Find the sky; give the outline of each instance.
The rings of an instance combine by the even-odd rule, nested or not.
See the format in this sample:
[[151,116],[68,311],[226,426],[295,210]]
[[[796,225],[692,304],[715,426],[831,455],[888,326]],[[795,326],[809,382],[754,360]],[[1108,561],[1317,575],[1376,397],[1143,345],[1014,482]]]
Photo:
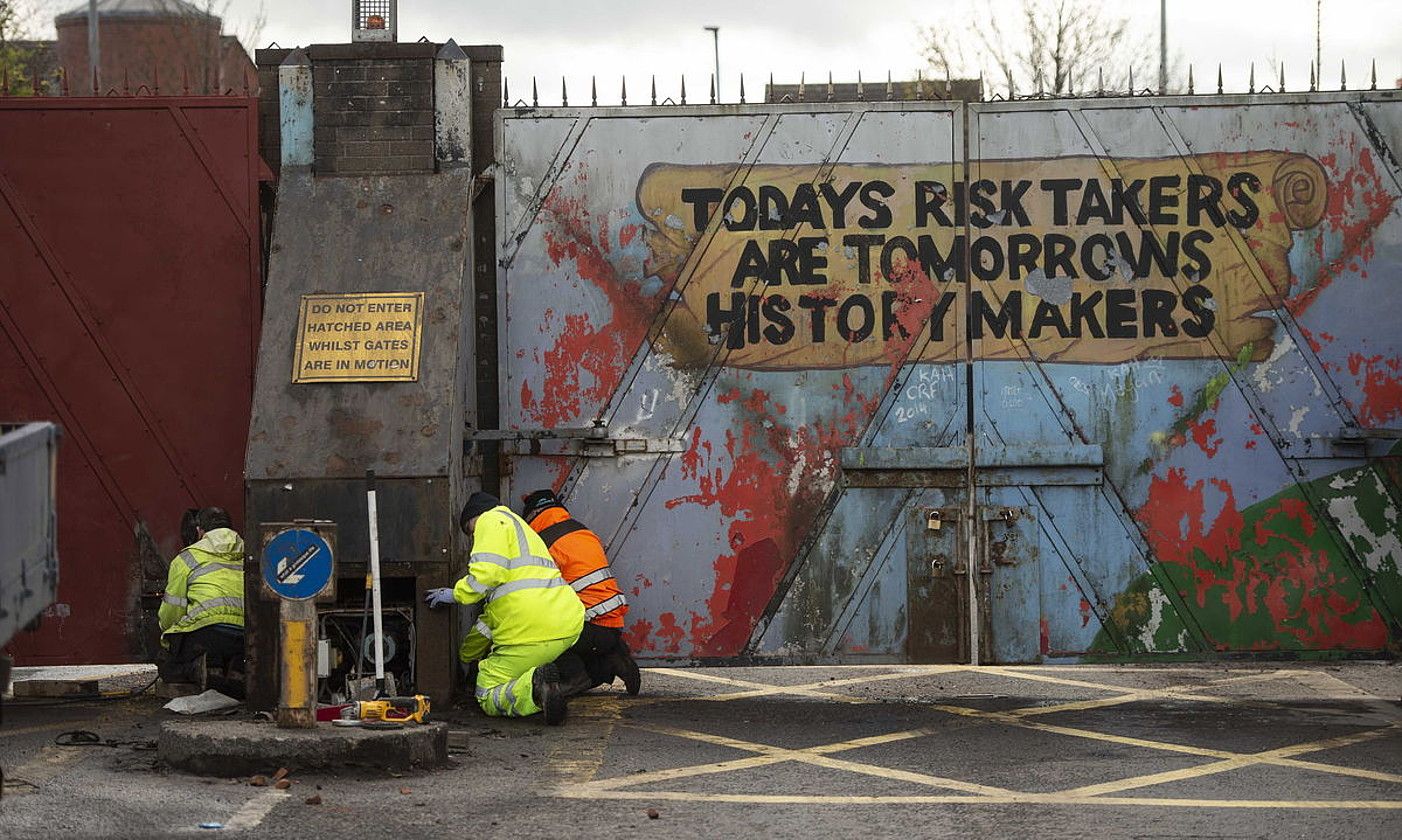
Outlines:
[[[944,32],[961,32],[992,14],[1013,21],[1023,0],[713,0],[704,4],[648,0],[400,0],[400,41],[456,39],[460,44],[502,44],[512,100],[529,95],[532,75],[538,79],[544,104],[558,104],[561,78],[567,76],[572,104],[587,102],[591,76],[597,77],[601,104],[615,103],[625,73],[631,102],[641,102],[655,73],[660,97],[674,96],[684,73],[691,102],[705,95],[714,64],[714,41],[705,26],[718,26],[723,100],[737,101],[740,74],[753,101],[771,72],[778,83],[825,81],[830,70],[838,81],[895,79],[913,78],[918,69],[929,69],[922,55],[922,32],[932,25]],[[1222,64],[1226,90],[1245,91],[1252,61],[1258,86],[1275,73],[1265,68],[1283,60],[1289,90],[1305,89],[1314,52],[1316,0],[1167,0],[1168,51],[1184,74],[1191,63],[1199,91],[1215,84],[1217,64]],[[1340,60],[1347,60],[1349,88],[1367,86],[1371,58],[1377,60],[1379,86],[1393,86],[1402,74],[1402,0],[1321,0],[1323,86],[1338,89]],[[350,0],[212,0],[225,17],[225,31],[248,39],[260,12],[265,19],[254,46],[347,42]],[[1100,0],[1108,14],[1129,17],[1136,41],[1158,43],[1159,0]],[[31,0],[37,32],[52,31],[51,14],[79,4],[74,0]],[[977,76],[979,67],[968,66],[967,75]]]

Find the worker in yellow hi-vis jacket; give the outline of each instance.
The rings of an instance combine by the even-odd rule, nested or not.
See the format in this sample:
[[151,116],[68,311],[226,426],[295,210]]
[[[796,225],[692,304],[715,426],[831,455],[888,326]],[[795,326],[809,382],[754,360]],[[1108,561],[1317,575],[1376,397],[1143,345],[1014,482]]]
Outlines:
[[159,676],[168,683],[193,683],[211,687],[237,699],[245,696],[241,674],[244,667],[244,544],[227,513],[216,506],[187,512],[181,536],[197,538],[171,561],[158,617],[163,646],[169,651],[158,665]]
[[563,579],[545,544],[530,526],[492,495],[478,491],[469,498],[460,515],[460,527],[473,538],[467,574],[452,588],[429,590],[425,599],[431,608],[456,603],[467,605],[483,603],[482,612],[460,648],[459,655],[464,664],[480,660],[475,695],[484,712],[493,716],[527,716],[542,711],[547,725],[562,724],[566,713],[566,702],[553,661],[574,644],[583,628],[584,608],[576,593]]

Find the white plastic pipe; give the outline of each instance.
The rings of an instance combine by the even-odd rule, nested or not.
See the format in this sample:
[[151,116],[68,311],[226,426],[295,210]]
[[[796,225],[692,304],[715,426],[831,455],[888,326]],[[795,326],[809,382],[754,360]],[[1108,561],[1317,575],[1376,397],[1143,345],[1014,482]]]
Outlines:
[[367,471],[367,498],[370,556],[370,569],[372,589],[372,600],[376,687],[379,693],[383,695],[385,688],[383,629],[381,595],[381,581],[378,536],[377,499],[374,481],[374,471]]

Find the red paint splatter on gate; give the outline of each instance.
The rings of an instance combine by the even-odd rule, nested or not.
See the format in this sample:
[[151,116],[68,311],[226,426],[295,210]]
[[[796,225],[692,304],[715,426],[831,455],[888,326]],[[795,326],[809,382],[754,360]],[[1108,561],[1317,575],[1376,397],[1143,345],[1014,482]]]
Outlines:
[[[608,311],[591,315],[567,314],[555,335],[554,345],[541,354],[544,381],[540,388],[540,399],[527,406],[523,399],[522,411],[548,429],[593,417],[611,398],[671,288],[666,285],[651,296],[641,293],[640,278],[624,278],[609,258],[613,237],[608,216],[596,219],[588,209],[585,193],[587,170],[581,165],[572,185],[556,185],[542,204],[541,217],[546,254],[555,267],[572,262],[579,281],[598,291],[608,304]],[[616,236],[624,247],[637,235],[638,225],[623,225]],[[543,332],[551,320],[548,312]]]
[[1084,627],[1088,626],[1092,615],[1090,602],[1083,597],[1080,601],[1079,608],[1082,622],[1081,626]]
[[1193,440],[1210,459],[1215,456],[1223,441],[1223,437],[1213,437],[1217,434],[1215,418],[1209,418],[1200,422],[1190,422],[1188,428]]
[[654,626],[650,621],[640,618],[634,620],[628,625],[623,634],[625,640],[630,650],[635,651],[651,650],[652,644],[651,637]]
[[1051,649],[1050,642],[1050,632],[1048,619],[1044,617],[1040,618],[1039,645],[1040,653],[1044,656],[1049,654]]
[[[1160,561],[1177,564],[1192,570],[1196,583],[1196,598],[1199,607],[1205,606],[1208,589],[1225,582],[1213,572],[1229,563],[1229,554],[1240,548],[1242,520],[1230,485],[1222,479],[1211,479],[1212,485],[1224,495],[1224,503],[1213,519],[1212,525],[1204,530],[1205,508],[1204,481],[1200,480],[1189,486],[1184,468],[1171,468],[1166,477],[1152,476],[1148,501],[1139,513],[1140,520],[1145,524],[1149,541]],[[1199,563],[1199,553],[1206,564]]]
[[[1358,147],[1357,137],[1350,133],[1342,137],[1337,144],[1348,148],[1349,153],[1344,156],[1345,164],[1341,166],[1338,154],[1322,155],[1317,161],[1327,170],[1329,186],[1322,223],[1327,229],[1341,236],[1340,252],[1330,261],[1322,266],[1314,284],[1285,301],[1291,314],[1301,314],[1346,269],[1358,272],[1359,261],[1370,262],[1375,254],[1373,234],[1390,213],[1396,198],[1379,176],[1369,148],[1358,149],[1356,157],[1351,152]],[[1315,239],[1315,253],[1322,263],[1326,257],[1324,236]],[[1306,335],[1312,346],[1316,343]]]
[[1362,353],[1351,353],[1347,361],[1349,372],[1356,378],[1363,397],[1361,403],[1357,404],[1351,399],[1347,400],[1363,426],[1372,428],[1385,426],[1402,413],[1402,360],[1375,355],[1365,357]]
[[676,654],[680,652],[680,646],[686,632],[678,623],[673,613],[667,612],[659,616],[660,626],[653,634],[663,641],[662,649],[664,653]]
[[734,656],[742,653],[757,623],[797,551],[837,474],[836,451],[859,434],[879,402],[879,397],[861,392],[848,376],[839,387],[845,411],[833,419],[818,418],[794,429],[782,425],[784,411],[765,390],[733,388],[716,396],[719,403],[736,405],[741,411],[738,431],[726,428],[720,441],[708,440],[699,426],[692,429],[688,447],[678,458],[683,477],[695,482],[696,492],[666,501],[668,510],[687,504],[715,507],[729,524],[726,536],[729,550],[714,561],[715,582],[704,615],[693,615],[690,630],[693,656]]
[[1184,397],[1179,385],[1172,385],[1170,395],[1168,398],[1168,403],[1176,408],[1184,405]]

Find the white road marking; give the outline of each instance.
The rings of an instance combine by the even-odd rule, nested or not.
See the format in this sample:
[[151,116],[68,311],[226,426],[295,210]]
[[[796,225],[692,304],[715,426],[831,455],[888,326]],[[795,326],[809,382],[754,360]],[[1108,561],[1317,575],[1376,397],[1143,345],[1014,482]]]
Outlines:
[[289,799],[290,795],[287,791],[270,788],[260,794],[250,799],[235,812],[225,823],[224,830],[235,831],[256,828],[277,805]]

